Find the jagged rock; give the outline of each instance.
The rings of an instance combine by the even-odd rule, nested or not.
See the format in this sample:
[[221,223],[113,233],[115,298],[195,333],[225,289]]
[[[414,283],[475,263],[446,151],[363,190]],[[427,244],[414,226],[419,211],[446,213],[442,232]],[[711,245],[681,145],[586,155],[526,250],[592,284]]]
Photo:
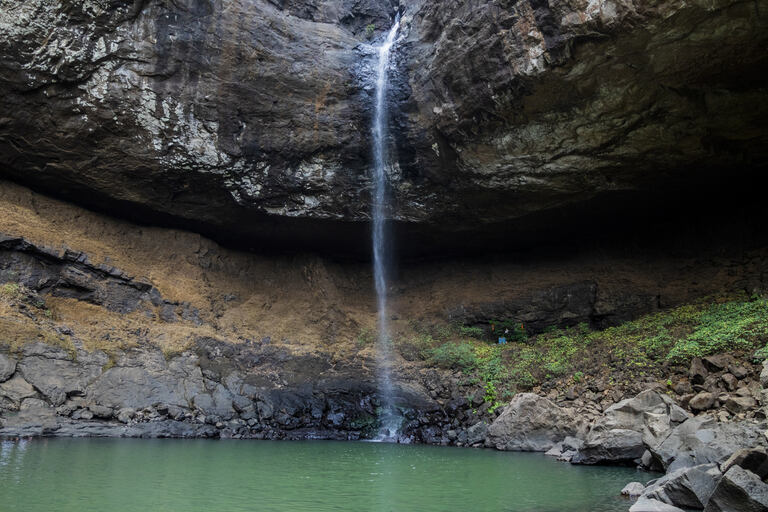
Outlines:
[[521,451],[540,451],[545,452],[568,436],[577,436],[584,433],[584,424],[572,409],[561,408],[548,400],[531,393],[522,393],[516,395],[502,413],[489,427],[485,444],[500,450]]
[[477,443],[484,443],[488,432],[488,424],[484,420],[473,425],[467,429],[467,437],[465,441],[468,445],[473,445]]
[[736,465],[734,465],[724,474],[705,508],[705,512],[768,512],[768,484],[762,482],[757,475]]
[[693,384],[700,385],[704,383],[709,373],[704,365],[700,357],[696,357],[692,360],[689,372],[689,376]]
[[726,369],[731,365],[735,364],[735,361],[732,355],[724,353],[705,357],[702,361],[707,368],[711,371],[716,372],[722,371]]
[[673,389],[677,395],[684,395],[693,393],[693,388],[690,382],[686,381],[681,381],[674,385]]
[[564,450],[577,451],[583,447],[584,441],[581,439],[569,436],[567,436],[561,443]]
[[725,402],[725,406],[731,413],[736,414],[744,412],[757,407],[757,401],[750,396],[729,396]]
[[655,444],[674,428],[690,416],[667,396],[651,390],[646,390],[633,398],[624,400],[608,408],[602,417],[591,427],[584,444],[572,461],[577,463],[592,464],[607,462],[625,462],[637,460],[643,455],[648,445]]
[[629,512],[685,512],[681,509],[667,504],[660,501],[641,497],[630,507]]
[[4,354],[0,353],[0,383],[7,381],[16,371],[16,363],[15,359],[9,357]]
[[570,461],[581,464],[614,463],[633,461],[641,457],[645,450],[642,433],[635,430],[625,429],[611,429],[609,430],[590,432],[584,445]]
[[689,407],[694,411],[704,411],[710,409],[714,406],[716,398],[714,394],[707,392],[701,392],[694,396],[689,402]]
[[0,397],[5,398],[17,409],[23,399],[37,397],[37,392],[21,375],[17,374],[10,379],[0,384]]
[[577,452],[584,444],[583,440],[568,436],[562,442],[558,443],[545,453],[545,455],[556,457],[559,461],[570,462]]
[[125,407],[127,408],[122,408],[118,411],[116,416],[117,420],[121,422],[126,424],[130,422],[134,417],[136,415],[136,411],[134,409]]
[[621,491],[621,495],[632,497],[637,497],[641,495],[646,487],[642,483],[638,482],[631,482],[624,487]]
[[734,376],[736,379],[741,380],[747,377],[751,373],[749,369],[741,365],[737,364],[729,364],[729,370],[730,374]]
[[738,386],[738,380],[736,376],[730,373],[725,373],[721,378],[726,387],[730,391],[734,391]]
[[732,466],[736,465],[748,470],[757,475],[760,479],[765,480],[768,478],[768,454],[764,447],[759,447],[740,450],[729,457],[726,461],[722,463],[720,468],[722,472],[727,472]]
[[561,443],[558,443],[555,445],[547,451],[545,453],[546,457],[547,456],[558,458],[563,454],[563,448]]
[[711,463],[687,468],[683,468],[667,474],[656,481],[642,492],[642,497],[654,499],[682,508],[703,509],[713,493],[722,475],[716,463]]
[[720,423],[710,417],[698,416],[689,419],[674,429],[667,437],[657,444],[649,445],[650,450],[657,461],[669,472],[682,468],[715,462],[722,462],[732,454],[744,448],[749,448],[764,445],[765,441],[760,424],[748,421]]

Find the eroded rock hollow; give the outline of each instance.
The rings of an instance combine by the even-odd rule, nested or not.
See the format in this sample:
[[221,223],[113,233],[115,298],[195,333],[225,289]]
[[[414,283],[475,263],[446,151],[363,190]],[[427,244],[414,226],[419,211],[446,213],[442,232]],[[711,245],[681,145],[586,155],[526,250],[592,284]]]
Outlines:
[[428,254],[463,248],[456,236],[484,248],[519,240],[562,238],[583,222],[606,226],[606,216],[626,220],[665,215],[672,203],[691,202],[698,208],[754,189],[766,163],[765,86],[766,5],[760,1],[688,2],[488,0],[470,2],[417,0],[399,5],[390,0],[202,1],[165,2],[156,0],[73,2],[3,0],[0,4],[0,106],[0,174],[89,207],[146,222],[167,224],[201,231],[221,241],[259,248],[290,246],[364,255],[370,206],[370,136],[373,53],[368,45],[387,31],[396,9],[403,11],[402,40],[397,44],[389,96],[395,164],[390,171],[402,252]]

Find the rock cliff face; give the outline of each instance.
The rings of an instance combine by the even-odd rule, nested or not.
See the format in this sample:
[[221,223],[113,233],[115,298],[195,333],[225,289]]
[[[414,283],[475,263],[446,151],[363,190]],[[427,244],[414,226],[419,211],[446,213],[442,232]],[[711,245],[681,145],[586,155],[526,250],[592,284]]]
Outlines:
[[418,0],[397,5],[393,0],[261,0],[164,2],[157,0],[69,2],[0,0],[0,171],[2,175],[92,207],[144,221],[174,223],[248,246],[295,244],[324,248],[365,248],[369,201],[369,127],[373,54],[369,44],[389,26],[396,7],[403,11],[403,28],[391,76],[393,217],[399,220],[404,250],[427,252],[458,244],[455,232],[471,233],[479,242],[492,242],[498,232],[540,229],[569,222],[582,205],[607,205],[613,214],[637,215],[665,190],[677,200],[700,197],[707,184],[729,181],[739,194],[754,188],[755,173],[766,166],[765,46],[768,5],[763,1],[668,2],[606,1],[486,0],[474,2]]
[[[264,255],[230,250],[193,233],[134,225],[41,196],[16,185],[0,182],[0,435],[223,436],[270,438],[359,438],[376,432],[378,402],[373,341],[377,314],[369,264],[338,261],[314,255]],[[668,247],[608,251],[606,247],[590,253],[542,257],[536,253],[513,262],[499,258],[412,262],[402,266],[391,292],[391,325],[396,350],[393,377],[398,404],[406,413],[402,434],[408,441],[479,445],[489,436],[508,449],[547,449],[555,441],[546,430],[503,442],[502,438],[539,413],[537,395],[519,394],[520,414],[504,414],[487,399],[484,383],[458,369],[441,368],[418,354],[425,348],[417,341],[450,325],[485,326],[495,319],[513,319],[534,334],[550,327],[582,323],[601,328],[711,294],[758,293],[768,288],[768,250],[745,250],[735,242],[704,250],[685,240],[689,252],[670,256]],[[635,379],[618,368],[614,386],[607,387],[608,373],[590,378],[586,388],[567,377],[536,390],[558,404],[572,404],[572,413],[591,421],[612,404],[670,376],[666,367],[657,374]],[[755,416],[756,398],[739,392],[755,386],[758,370],[719,361],[718,372],[697,369],[690,380],[738,414]],[[677,382],[676,393],[695,410],[694,388]],[[583,433],[581,420],[557,430],[559,436]],[[590,360],[590,364],[611,371],[616,365]],[[488,428],[495,418],[502,427]]]

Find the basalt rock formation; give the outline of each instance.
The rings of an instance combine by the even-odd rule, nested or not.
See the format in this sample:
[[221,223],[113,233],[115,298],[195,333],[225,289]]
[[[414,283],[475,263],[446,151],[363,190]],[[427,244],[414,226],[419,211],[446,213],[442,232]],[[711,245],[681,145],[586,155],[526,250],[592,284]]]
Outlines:
[[767,161],[765,79],[768,6],[764,1],[677,2],[504,0],[458,1],[416,0],[398,5],[394,0],[238,0],[234,2],[137,0],[74,2],[0,0],[0,175],[90,207],[146,222],[178,225],[247,247],[300,246],[339,252],[365,252],[370,204],[370,148],[368,130],[371,109],[373,53],[368,43],[387,31],[396,8],[403,11],[402,37],[395,50],[390,97],[392,148],[397,163],[390,171],[396,202],[391,215],[399,222],[401,251],[433,254],[446,248],[486,247],[514,237],[517,246],[534,237],[562,238],[587,218],[603,231],[609,220],[668,216],[673,201],[707,209],[737,199],[748,204]]

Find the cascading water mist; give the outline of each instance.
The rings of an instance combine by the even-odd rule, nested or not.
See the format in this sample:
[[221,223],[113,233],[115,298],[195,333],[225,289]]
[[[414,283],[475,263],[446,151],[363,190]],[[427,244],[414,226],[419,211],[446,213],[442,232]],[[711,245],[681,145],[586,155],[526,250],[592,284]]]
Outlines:
[[387,221],[386,217],[389,204],[386,168],[388,164],[386,150],[388,118],[387,113],[386,96],[390,50],[394,44],[399,27],[399,14],[383,43],[377,47],[377,65],[374,113],[372,124],[373,146],[373,193],[372,216],[373,265],[378,311],[378,328],[377,353],[379,377],[379,392],[382,400],[381,427],[378,440],[388,440],[396,437],[401,419],[395,408],[391,378],[392,357],[388,318],[387,290],[389,263],[388,258]]

